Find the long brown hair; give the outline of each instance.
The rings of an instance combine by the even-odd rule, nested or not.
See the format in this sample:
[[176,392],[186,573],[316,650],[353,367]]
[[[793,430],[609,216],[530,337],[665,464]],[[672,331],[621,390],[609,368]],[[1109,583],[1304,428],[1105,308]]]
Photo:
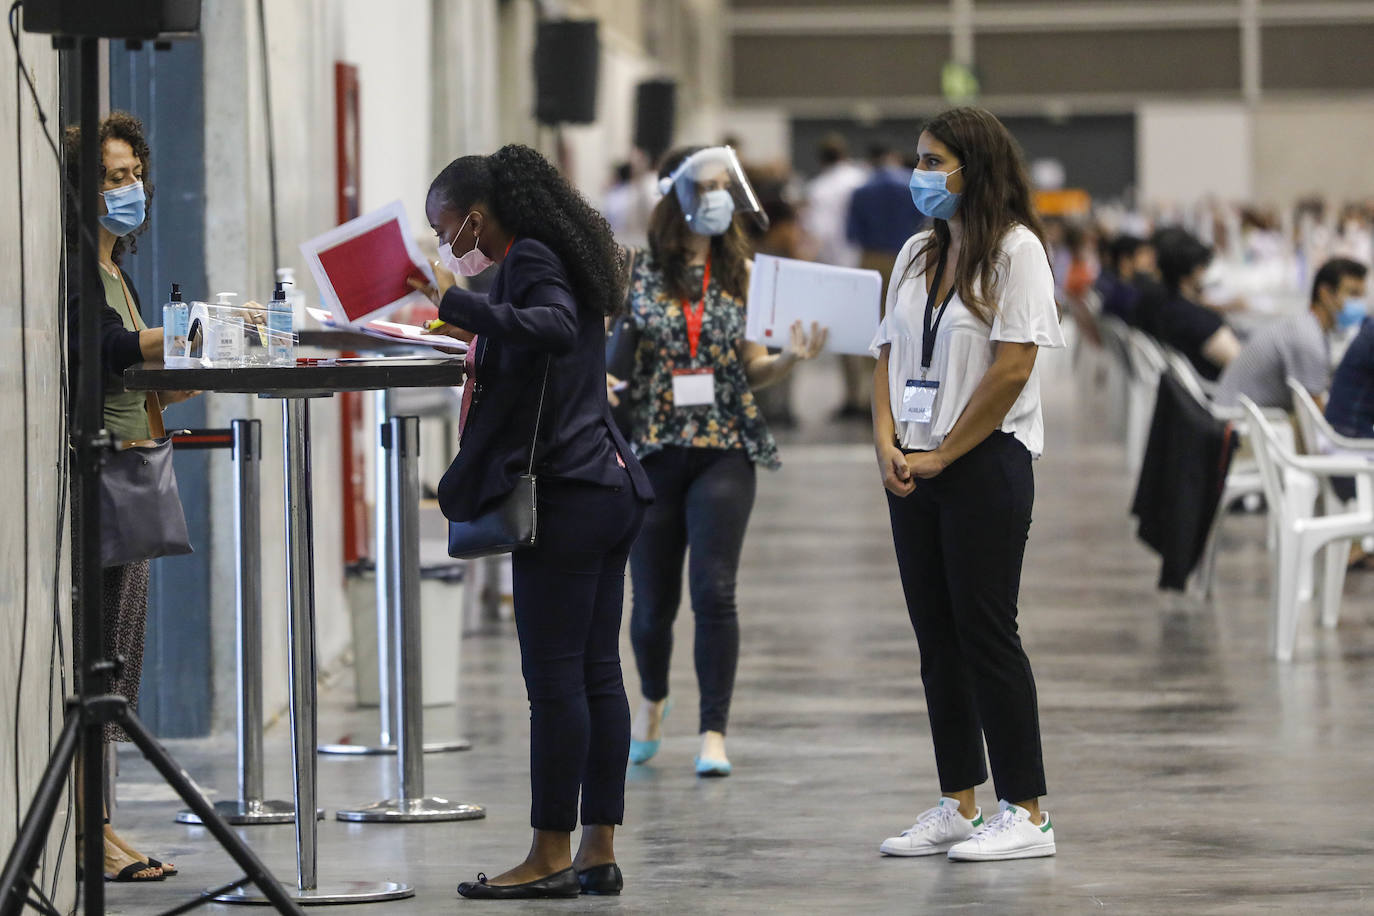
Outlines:
[[[648,232],[649,248],[655,263],[662,273],[665,291],[673,297],[694,300],[701,292],[689,283],[687,241],[692,232],[688,226],[677,195],[670,190],[657,204],[651,214]],[[726,292],[741,299],[747,294],[748,279],[747,264],[751,254],[751,247],[737,216],[726,233],[712,238],[710,252],[712,275]],[[705,147],[679,148],[666,154],[660,165],[659,178],[666,178],[689,156]]]
[[[1005,126],[990,112],[973,106],[947,110],[925,125],[923,130],[946,146],[961,162],[964,185],[958,213],[964,230],[959,260],[955,268],[955,284],[961,301],[980,322],[990,325],[997,312],[997,301],[1002,269],[999,244],[1009,229],[1017,222],[1027,227],[1044,244],[1044,229],[1032,207],[1030,184],[1020,147]],[[947,220],[934,219],[932,236],[911,256],[903,280],[920,261],[928,272],[949,248],[951,237]]]

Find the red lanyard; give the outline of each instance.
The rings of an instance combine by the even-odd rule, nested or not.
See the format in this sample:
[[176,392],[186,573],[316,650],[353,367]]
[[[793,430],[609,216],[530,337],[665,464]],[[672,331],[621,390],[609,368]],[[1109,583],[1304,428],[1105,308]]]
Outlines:
[[698,352],[704,319],[704,312],[711,273],[709,255],[705,263],[701,299],[694,312],[690,303],[687,299],[682,300],[682,307],[687,328],[690,357],[695,360]]

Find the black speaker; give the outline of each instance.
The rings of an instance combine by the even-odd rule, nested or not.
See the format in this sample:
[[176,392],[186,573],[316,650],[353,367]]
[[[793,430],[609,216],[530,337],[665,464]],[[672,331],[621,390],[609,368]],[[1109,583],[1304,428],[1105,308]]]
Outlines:
[[105,0],[26,0],[23,7],[24,31],[72,38],[89,37],[136,40],[152,40],[164,35],[199,32],[202,0],[122,0],[116,3]]
[[598,28],[596,20],[565,20],[545,20],[539,23],[535,51],[536,119],[543,124],[574,123],[591,123],[595,121],[599,68],[599,49]]
[[639,83],[636,88],[635,99],[634,145],[648,154],[651,161],[656,161],[666,152],[673,142],[675,122],[676,82],[668,79],[655,79]]

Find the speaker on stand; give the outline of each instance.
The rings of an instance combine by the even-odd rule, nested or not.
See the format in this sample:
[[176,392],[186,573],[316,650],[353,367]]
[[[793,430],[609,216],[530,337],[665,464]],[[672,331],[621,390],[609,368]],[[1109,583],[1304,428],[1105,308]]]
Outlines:
[[539,123],[552,126],[566,123],[585,124],[595,122],[599,71],[600,50],[597,21],[560,19],[541,21],[538,25],[534,62],[536,89],[535,115]]
[[641,82],[636,86],[635,99],[634,145],[647,154],[652,164],[656,163],[672,144],[675,129],[676,81],[669,79],[653,79]]

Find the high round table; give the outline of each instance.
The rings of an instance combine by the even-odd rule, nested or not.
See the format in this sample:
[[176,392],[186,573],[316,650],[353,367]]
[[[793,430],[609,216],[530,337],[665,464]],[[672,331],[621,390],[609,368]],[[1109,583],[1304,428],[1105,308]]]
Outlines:
[[[318,827],[314,814],[317,809],[316,761],[317,733],[315,620],[313,568],[313,520],[309,401],[339,392],[460,385],[464,377],[460,360],[386,358],[365,360],[327,359],[305,361],[293,367],[252,366],[227,369],[168,369],[157,363],[144,363],[124,371],[123,385],[130,390],[196,390],[221,393],[246,393],[283,401],[283,434],[290,704],[298,875],[294,895],[298,903],[318,905],[378,901],[413,896],[412,886],[392,881],[333,881],[321,886],[317,873]],[[257,891],[239,891],[216,898],[225,903],[262,903],[266,900]],[[418,757],[422,751],[407,740],[397,749],[401,771],[419,769],[404,757]],[[398,659],[418,651],[418,633],[414,626],[397,648]],[[406,684],[401,702],[419,706],[422,698],[420,684]],[[427,806],[446,800],[417,797],[409,801]],[[420,742],[418,707],[410,721]],[[474,818],[484,814],[478,806],[461,806]]]

